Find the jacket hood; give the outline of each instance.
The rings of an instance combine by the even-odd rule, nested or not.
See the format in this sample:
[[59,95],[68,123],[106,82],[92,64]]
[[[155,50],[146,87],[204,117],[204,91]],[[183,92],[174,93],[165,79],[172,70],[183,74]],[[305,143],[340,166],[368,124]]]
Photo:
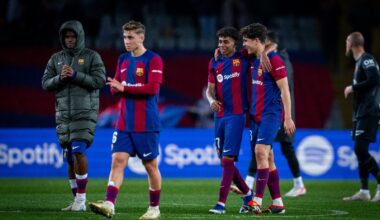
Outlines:
[[[59,34],[60,42],[62,46],[63,49],[68,51],[71,52],[76,53],[80,51],[84,48],[85,48],[85,36],[82,24],[78,21],[74,20],[70,20],[62,24],[62,25],[59,30]],[[68,49],[66,46],[64,41],[65,33],[68,30],[72,31],[76,34],[77,40],[76,45],[74,49]]]

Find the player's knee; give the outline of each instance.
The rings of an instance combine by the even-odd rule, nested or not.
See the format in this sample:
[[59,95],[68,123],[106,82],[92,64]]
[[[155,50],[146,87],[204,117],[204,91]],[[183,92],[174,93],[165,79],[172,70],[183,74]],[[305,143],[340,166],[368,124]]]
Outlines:
[[124,168],[127,164],[127,158],[123,156],[115,154],[113,154],[112,159],[112,167],[113,169],[118,168]]
[[146,161],[143,161],[143,164],[145,168],[148,173],[156,172],[158,169],[158,167],[156,159],[152,160]]
[[295,154],[294,149],[291,143],[285,142],[281,142],[281,150],[283,155],[287,158],[291,157]]

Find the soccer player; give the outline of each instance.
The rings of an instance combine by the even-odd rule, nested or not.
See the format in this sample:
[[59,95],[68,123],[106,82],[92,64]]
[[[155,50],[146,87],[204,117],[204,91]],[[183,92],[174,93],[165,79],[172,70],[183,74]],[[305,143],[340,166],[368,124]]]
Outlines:
[[112,217],[115,213],[114,207],[119,190],[123,180],[124,169],[126,168],[129,158],[137,155],[141,160],[148,174],[149,192],[149,196],[150,204],[146,213],[141,216],[140,219],[160,219],[159,203],[161,188],[161,176],[157,162],[159,138],[159,126],[158,107],[159,89],[162,82],[163,64],[161,57],[152,51],[145,48],[144,44],[145,34],[145,27],[142,23],[132,20],[123,25],[123,32],[124,44],[127,52],[122,54],[119,58],[114,79],[108,78],[107,86],[109,85],[112,93],[120,96],[120,115],[112,139],[112,162],[106,194],[106,201],[90,203],[90,207],[93,212],[101,214],[108,217]]
[[378,165],[375,159],[368,153],[369,144],[376,141],[376,137],[380,115],[380,109],[379,105],[380,101],[380,75],[378,63],[371,54],[365,52],[364,47],[364,38],[360,32],[353,32],[346,38],[346,55],[348,56],[352,55],[356,62],[354,74],[353,84],[346,87],[344,91],[345,98],[347,98],[350,93],[353,93],[353,118],[354,124],[353,126],[352,137],[355,143],[355,153],[357,157],[359,168],[359,175],[361,182],[361,187],[360,191],[351,196],[342,198],[346,201],[366,201],[370,200],[370,193],[368,183],[369,174],[371,173],[377,181],[377,186],[376,193],[372,200],[375,202],[380,202],[380,173]]
[[[292,174],[294,186],[290,191],[285,194],[285,196],[294,197],[306,194],[306,189],[303,182],[302,178],[300,174],[300,169],[298,160],[295,153],[293,145],[292,144],[295,136],[286,134],[284,129],[284,125],[282,123],[280,130],[278,130],[275,140],[276,141],[280,142],[281,150],[283,154],[286,158]],[[268,53],[268,57],[270,57],[274,64],[279,64],[275,61],[279,59],[283,60],[280,63],[284,63],[289,85],[290,92],[291,98],[291,114],[293,119],[295,117],[294,104],[293,67],[290,62],[288,53],[284,50],[278,51],[278,47],[279,39],[277,34],[273,31],[269,31],[267,37],[265,53]],[[257,170],[257,166],[256,159],[253,152],[249,168],[248,174],[245,180],[248,186],[252,189],[254,185],[255,177]],[[283,69],[283,66],[274,66],[274,68],[279,68]]]
[[260,58],[264,52],[267,33],[267,28],[263,25],[258,23],[254,23],[240,29],[240,32],[243,38],[243,45],[250,54],[254,53],[257,57],[251,68],[252,86],[250,113],[250,134],[251,148],[254,149],[258,169],[257,171],[256,194],[250,205],[254,213],[258,214],[262,214],[262,201],[266,186],[268,186],[273,202],[265,211],[272,213],[285,213],[285,207],[281,198],[279,182],[279,176],[274,161],[274,155],[271,147],[281,123],[281,115],[284,109],[284,127],[285,131],[288,135],[292,135],[296,129],[291,114],[291,102],[287,77],[284,64],[278,55],[273,52],[269,57],[271,61],[272,69],[270,72],[263,70],[260,66]]
[[99,54],[92,50],[85,48],[85,42],[84,31],[82,25],[79,21],[72,20],[64,23],[60,28],[59,33],[59,37],[63,50],[52,55],[48,63],[42,78],[42,86],[44,90],[52,91],[56,93],[56,130],[60,146],[64,149],[64,158],[68,163],[68,175],[70,184],[74,198],[74,202],[67,207],[62,209],[64,211],[86,211],[86,187],[88,180],[88,164],[86,154],[86,149],[90,147],[93,141],[98,114],[99,102],[99,89],[105,85],[105,69],[103,63]]
[[225,27],[217,31],[218,43],[218,47],[221,55],[221,59],[215,60],[215,58],[211,59],[208,70],[208,85],[206,95],[215,117],[215,144],[217,148],[218,154],[221,159],[221,165],[223,168],[223,175],[220,185],[218,202],[209,212],[217,214],[225,214],[225,205],[231,184],[233,181],[244,194],[243,203],[239,213],[249,212],[250,208],[248,204],[252,199],[253,194],[242,178],[235,164],[238,159],[243,130],[245,126],[245,113],[248,108],[248,95],[247,88],[249,68],[249,62],[245,59],[241,53],[236,51],[236,47],[239,41],[239,34],[238,30],[232,27]]

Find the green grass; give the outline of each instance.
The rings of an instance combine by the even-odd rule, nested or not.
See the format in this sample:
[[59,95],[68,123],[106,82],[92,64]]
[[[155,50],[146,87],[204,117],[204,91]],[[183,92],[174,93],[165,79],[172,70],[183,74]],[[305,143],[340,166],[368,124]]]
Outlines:
[[[331,219],[335,218],[344,219],[379,219],[380,211],[380,203],[366,202],[343,202],[341,198],[357,191],[359,184],[355,181],[306,181],[308,192],[305,196],[298,198],[283,198],[286,208],[286,215],[266,215],[254,216],[250,214],[241,215],[237,213],[242,201],[240,197],[231,193],[227,202],[227,213],[223,216],[208,214],[208,210],[217,202],[219,180],[198,180],[166,179],[163,183],[160,208],[161,212],[161,219],[219,219],[285,218],[290,219]],[[0,179],[0,220],[13,219],[104,219],[104,217],[96,215],[89,211],[82,213],[63,212],[59,210],[70,202],[71,196],[67,180],[61,179]],[[148,205],[147,182],[141,179],[135,180],[126,179],[120,191],[116,207],[116,214],[113,219],[136,219],[145,212]],[[87,191],[87,201],[95,201],[104,199],[106,183],[106,179],[90,179]],[[291,181],[283,181],[281,187],[283,193],[291,188]],[[266,194],[264,200],[264,207],[270,203],[270,196]],[[371,185],[373,196],[375,185]]]

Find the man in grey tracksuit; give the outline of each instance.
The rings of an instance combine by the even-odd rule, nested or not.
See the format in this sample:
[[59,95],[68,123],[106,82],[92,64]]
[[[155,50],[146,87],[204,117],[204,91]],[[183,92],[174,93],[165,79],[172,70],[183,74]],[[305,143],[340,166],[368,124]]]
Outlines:
[[56,92],[56,101],[55,105],[56,113],[56,130],[59,142],[64,151],[64,156],[68,163],[68,175],[71,187],[74,197],[74,202],[67,207],[61,210],[65,211],[85,211],[86,191],[88,164],[86,156],[86,150],[92,144],[95,131],[98,114],[99,104],[99,89],[104,86],[106,77],[104,64],[99,54],[92,50],[85,48],[85,40],[84,31],[82,25],[79,21],[72,20],[64,23],[59,30],[59,37],[63,50],[53,54],[48,63],[42,78],[42,86],[44,90]]

